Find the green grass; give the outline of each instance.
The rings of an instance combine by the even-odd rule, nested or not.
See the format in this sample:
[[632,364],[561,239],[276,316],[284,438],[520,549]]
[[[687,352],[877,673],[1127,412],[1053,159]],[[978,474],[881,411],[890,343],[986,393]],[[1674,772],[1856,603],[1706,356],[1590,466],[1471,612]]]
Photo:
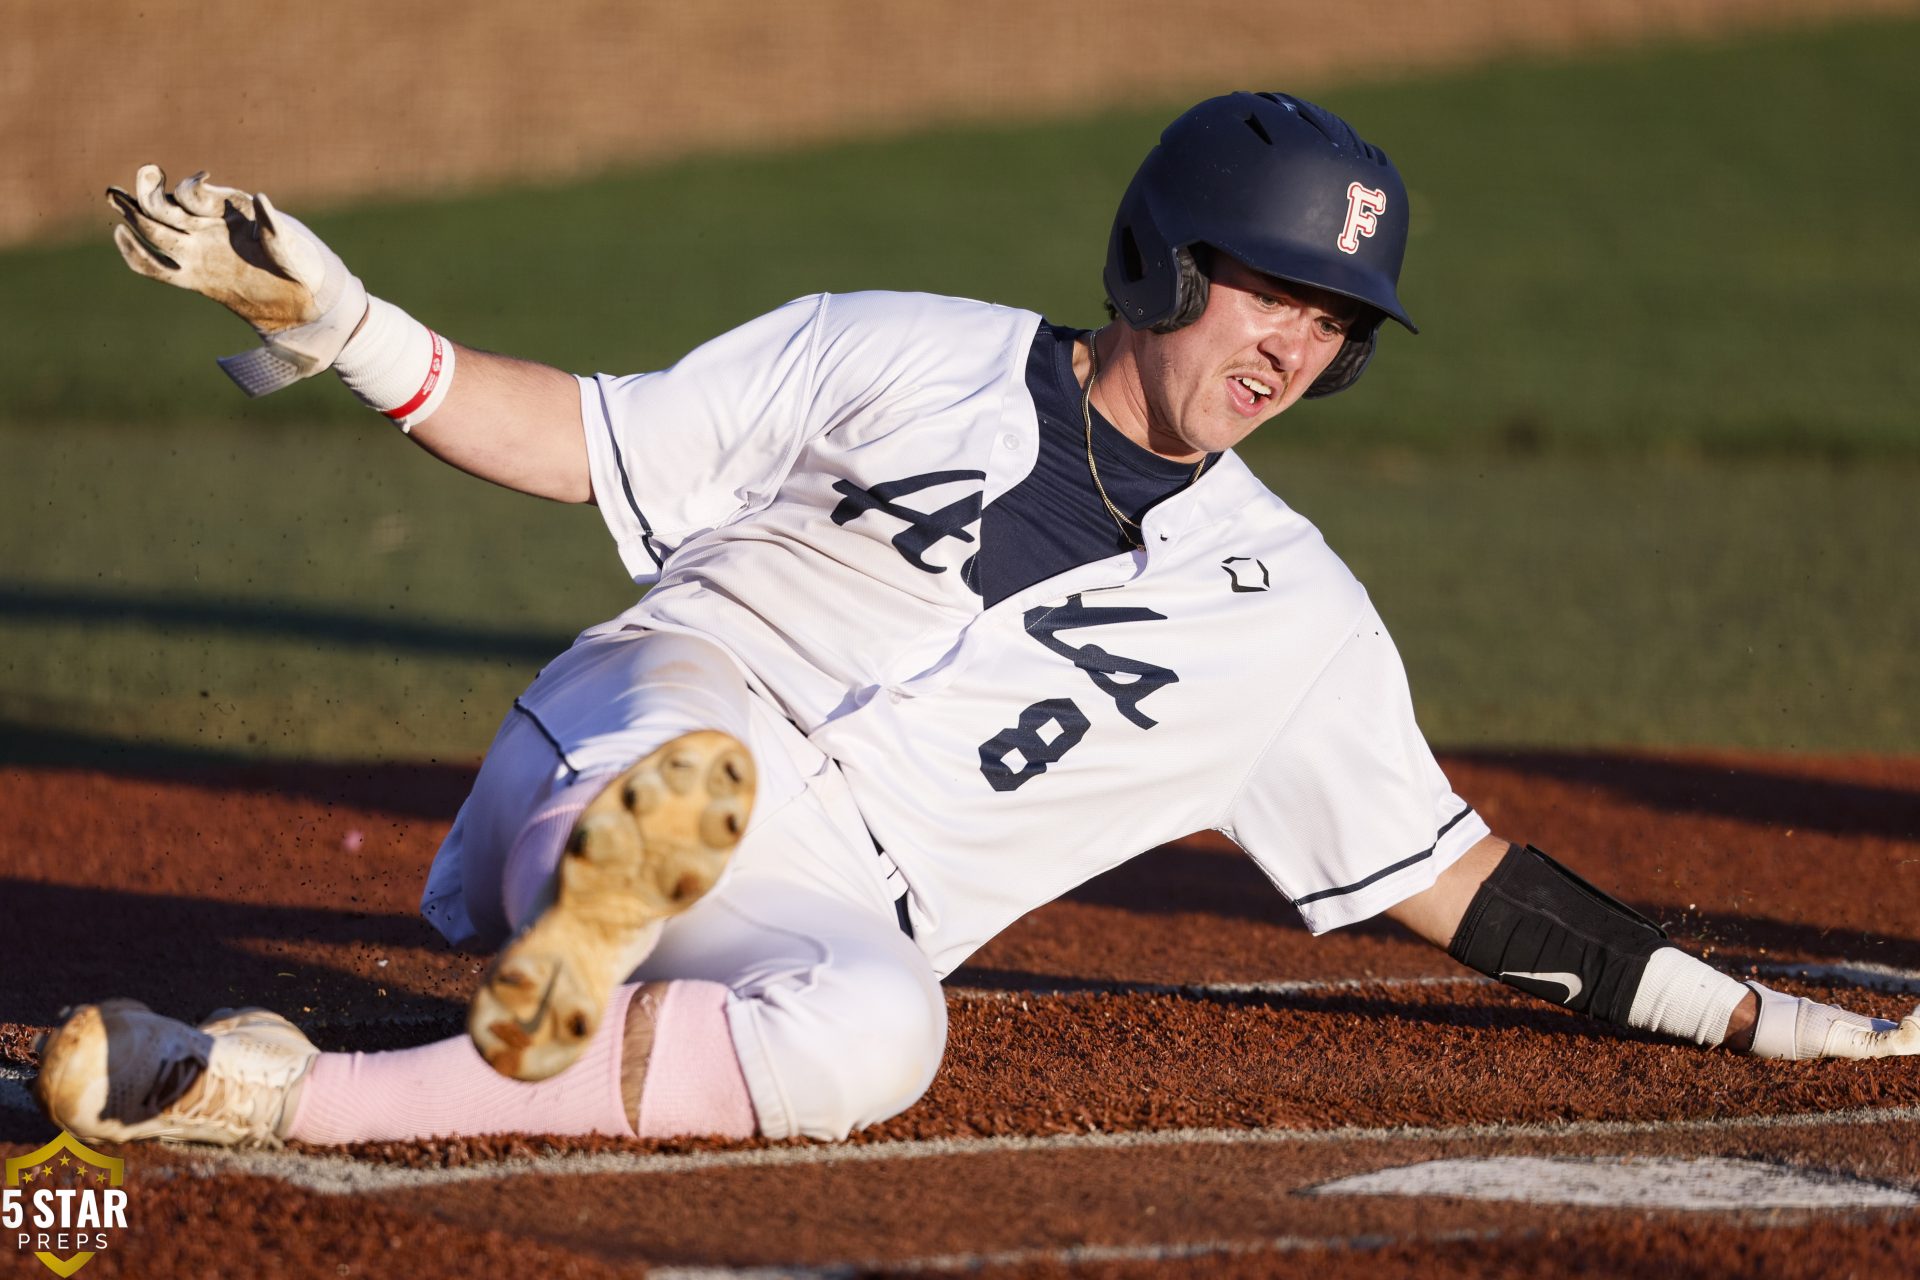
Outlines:
[[[1405,296],[1424,335],[1392,334],[1358,392],[1298,410],[1248,448],[1249,461],[1321,526],[1370,587],[1406,658],[1425,729],[1440,744],[1688,744],[1799,750],[1920,752],[1920,700],[1910,690],[1920,599],[1912,589],[1920,366],[1907,352],[1920,285],[1920,177],[1905,158],[1920,112],[1908,70],[1920,60],[1920,23],[1910,21],[1495,70],[1323,94],[1397,155],[1417,203]],[[250,337],[218,308],[127,275],[101,234],[85,243],[0,254],[0,761],[86,758],[136,743],[171,756],[475,757],[544,656],[635,598],[595,514],[491,490],[419,455],[325,379],[247,403],[210,364]],[[1176,103],[1118,116],[1034,127],[959,130],[782,155],[710,158],[578,184],[327,213],[311,218],[373,286],[462,340],[583,370],[648,368],[790,296],[816,289],[919,288],[996,298],[1093,324],[1107,220],[1122,183]]]
[[616,613],[637,598],[595,510],[535,500],[465,478],[412,449],[388,426],[366,423],[309,432],[169,424],[137,432],[97,425],[68,427],[55,434],[0,430],[10,467],[0,485],[0,556],[12,568],[0,581],[0,724],[246,756],[468,756],[480,753],[511,699],[578,629]]
[[1388,462],[1309,458],[1262,468],[1278,491],[1317,522],[1369,589],[1405,658],[1423,728],[1439,745],[1722,745],[1782,751],[1920,751],[1920,699],[1913,692],[1913,642],[1920,633],[1920,604],[1910,586],[1920,520],[1912,502],[1920,467],[1757,460],[1709,465],[1694,460],[1450,459],[1405,455]]
[[[65,733],[92,744],[146,743],[193,755],[477,758],[514,695],[575,630],[619,611],[634,598],[596,514],[496,491],[417,454],[388,429],[301,432],[222,428],[0,430],[12,466],[1,483],[0,555],[10,567],[0,592],[0,758],[43,760]],[[1910,566],[1920,527],[1911,501],[1920,467],[1909,463],[1458,458],[1401,453],[1370,460],[1266,449],[1252,458],[1282,494],[1317,521],[1370,588],[1406,657],[1424,727],[1438,744],[1720,744],[1790,750],[1920,751],[1920,702],[1911,695],[1911,647],[1920,625]]]
[[[1390,333],[1362,391],[1291,416],[1282,429],[1304,445],[1351,452],[1384,444],[1443,452],[1919,454],[1920,365],[1907,351],[1920,280],[1920,167],[1907,162],[1920,111],[1910,69],[1920,62],[1920,21],[1883,21],[1703,46],[1511,66],[1322,95],[1395,155],[1411,187],[1417,221],[1403,293],[1424,334]],[[655,367],[715,331],[807,290],[879,287],[949,291],[1032,306],[1068,322],[1096,322],[1107,219],[1130,171],[1178,102],[1086,121],[958,130],[778,155],[714,157],[575,184],[312,216],[372,287],[462,340],[587,371]],[[251,335],[217,308],[127,275],[101,232],[80,245],[0,254],[0,420],[30,426],[81,418],[144,432],[163,422],[343,423],[358,412],[326,379],[248,405],[210,365],[212,356],[250,345]]]

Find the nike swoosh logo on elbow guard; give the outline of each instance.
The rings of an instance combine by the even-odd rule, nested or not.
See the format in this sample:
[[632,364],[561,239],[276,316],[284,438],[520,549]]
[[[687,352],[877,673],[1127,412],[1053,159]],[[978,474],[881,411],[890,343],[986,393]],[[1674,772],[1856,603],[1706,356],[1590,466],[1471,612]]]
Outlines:
[[1584,987],[1579,975],[1569,972],[1558,971],[1548,972],[1502,971],[1499,976],[1503,978],[1519,978],[1561,985],[1567,987],[1567,994],[1561,1003],[1568,1004],[1578,996]]

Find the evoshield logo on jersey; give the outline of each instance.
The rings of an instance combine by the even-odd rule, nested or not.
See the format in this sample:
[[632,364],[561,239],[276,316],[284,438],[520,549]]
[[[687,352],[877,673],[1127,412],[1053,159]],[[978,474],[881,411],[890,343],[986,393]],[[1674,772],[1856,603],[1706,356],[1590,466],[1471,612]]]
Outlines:
[[1377,230],[1377,216],[1385,211],[1387,206],[1386,193],[1382,190],[1367,187],[1355,180],[1347,189],[1348,208],[1343,230],[1337,241],[1340,250],[1350,255],[1358,252],[1360,237],[1373,237]]
[[1270,587],[1270,575],[1263,562],[1255,558],[1243,556],[1231,556],[1221,562],[1229,577],[1231,592],[1240,593],[1267,591]]
[[30,1251],[50,1270],[63,1277],[73,1275],[111,1245],[113,1234],[127,1229],[127,1192],[121,1189],[125,1179],[125,1161],[96,1153],[64,1130],[52,1141],[34,1152],[6,1160],[4,1189],[0,1189],[0,1222],[21,1252]]

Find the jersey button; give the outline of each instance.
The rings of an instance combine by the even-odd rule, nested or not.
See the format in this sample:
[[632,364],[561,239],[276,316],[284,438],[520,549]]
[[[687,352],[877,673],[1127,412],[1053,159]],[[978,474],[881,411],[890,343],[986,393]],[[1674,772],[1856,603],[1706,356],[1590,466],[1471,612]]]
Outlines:
[[1017,436],[1011,433],[1002,435],[1001,443],[1003,447],[1009,450],[1016,450],[1019,446],[1019,441]]

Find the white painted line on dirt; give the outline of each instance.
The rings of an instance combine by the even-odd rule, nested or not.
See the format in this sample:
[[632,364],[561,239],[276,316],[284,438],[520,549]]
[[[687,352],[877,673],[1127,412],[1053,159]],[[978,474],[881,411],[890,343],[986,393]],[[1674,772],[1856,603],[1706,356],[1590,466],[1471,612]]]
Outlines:
[[[950,986],[946,992],[956,1000],[1015,1001],[1040,996],[1087,994],[1159,994],[1209,997],[1247,995],[1304,995],[1380,988],[1392,989],[1498,985],[1494,979],[1476,974],[1418,976],[1170,983],[1118,980],[1069,980],[1018,988]],[[1827,963],[1773,963],[1753,966],[1754,973],[1920,994],[1920,971],[1867,962],[1851,964]]]
[[1798,978],[1809,981],[1831,982],[1893,992],[1920,994],[1920,971],[1869,962],[1849,963],[1774,963],[1754,966],[1755,971],[1766,975]]
[[947,987],[947,993],[955,999],[1009,1001],[1041,996],[1084,994],[1156,994],[1209,996],[1310,994],[1373,988],[1419,988],[1458,985],[1494,985],[1494,979],[1471,974],[1437,976],[1173,983],[1132,982],[1121,980],[1062,981],[1041,986],[1013,989],[961,987]]
[[1541,1204],[1709,1211],[1752,1209],[1808,1209],[1907,1208],[1920,1204],[1920,1196],[1911,1191],[1830,1172],[1788,1167],[1759,1160],[1731,1158],[1498,1156],[1440,1159],[1351,1176],[1304,1189],[1310,1195],[1435,1196]]
[[[1010,1001],[1069,994],[1165,994],[1210,997],[1248,995],[1298,995],[1375,988],[1390,989],[1497,985],[1493,979],[1473,974],[1403,977],[1377,977],[1236,982],[1151,983],[1116,980],[1069,981],[1018,989],[947,987],[947,994],[960,1001]],[[1754,966],[1758,973],[1920,994],[1920,971],[1866,962],[1854,964],[1773,964]],[[311,1020],[301,1022],[308,1032],[341,1029],[435,1027],[454,1035],[459,1024],[457,1017],[436,1013],[408,1013],[355,1021]],[[34,1073],[0,1065],[0,1111],[37,1113],[38,1109],[26,1087]]]
[[[1377,988],[1391,989],[1497,985],[1493,979],[1474,974],[1368,977],[1228,982],[1153,983],[1118,980],[1066,981],[1022,988],[947,987],[947,994],[959,1001],[1016,1001],[1046,996],[1084,994],[1160,994],[1211,997],[1249,995],[1303,995]],[[1920,993],[1920,971],[1864,962],[1855,964],[1782,963],[1755,966],[1756,973],[1838,983],[1880,990]],[[405,1013],[361,1020],[301,1020],[302,1028],[310,1032],[346,1029],[431,1027],[455,1035],[461,1023],[457,1015],[434,1013]],[[24,1086],[33,1073],[0,1066],[0,1110],[36,1110]]]
[[191,1167],[207,1176],[238,1173],[275,1177],[319,1194],[352,1195],[535,1175],[575,1176],[672,1174],[722,1169],[865,1163],[1040,1151],[1129,1150],[1186,1146],[1264,1146],[1533,1138],[1619,1137],[1654,1134],[1877,1125],[1920,1121],[1920,1106],[1665,1121],[1584,1121],[1432,1127],[1344,1127],[1328,1129],[1187,1129],[786,1146],[677,1154],[599,1153],[522,1157],[443,1168],[416,1169],[332,1156],[287,1152],[205,1152]]
[[948,1254],[901,1260],[882,1259],[814,1265],[653,1267],[647,1272],[651,1280],[836,1280],[873,1274],[971,1272],[990,1267],[1183,1261],[1203,1257],[1310,1251],[1361,1251],[1408,1243],[1432,1244],[1492,1240],[1505,1234],[1495,1229],[1416,1235],[1373,1234],[1341,1237],[1280,1236],[1261,1238],[1130,1245],[1086,1245],[1042,1247],[984,1253]]

